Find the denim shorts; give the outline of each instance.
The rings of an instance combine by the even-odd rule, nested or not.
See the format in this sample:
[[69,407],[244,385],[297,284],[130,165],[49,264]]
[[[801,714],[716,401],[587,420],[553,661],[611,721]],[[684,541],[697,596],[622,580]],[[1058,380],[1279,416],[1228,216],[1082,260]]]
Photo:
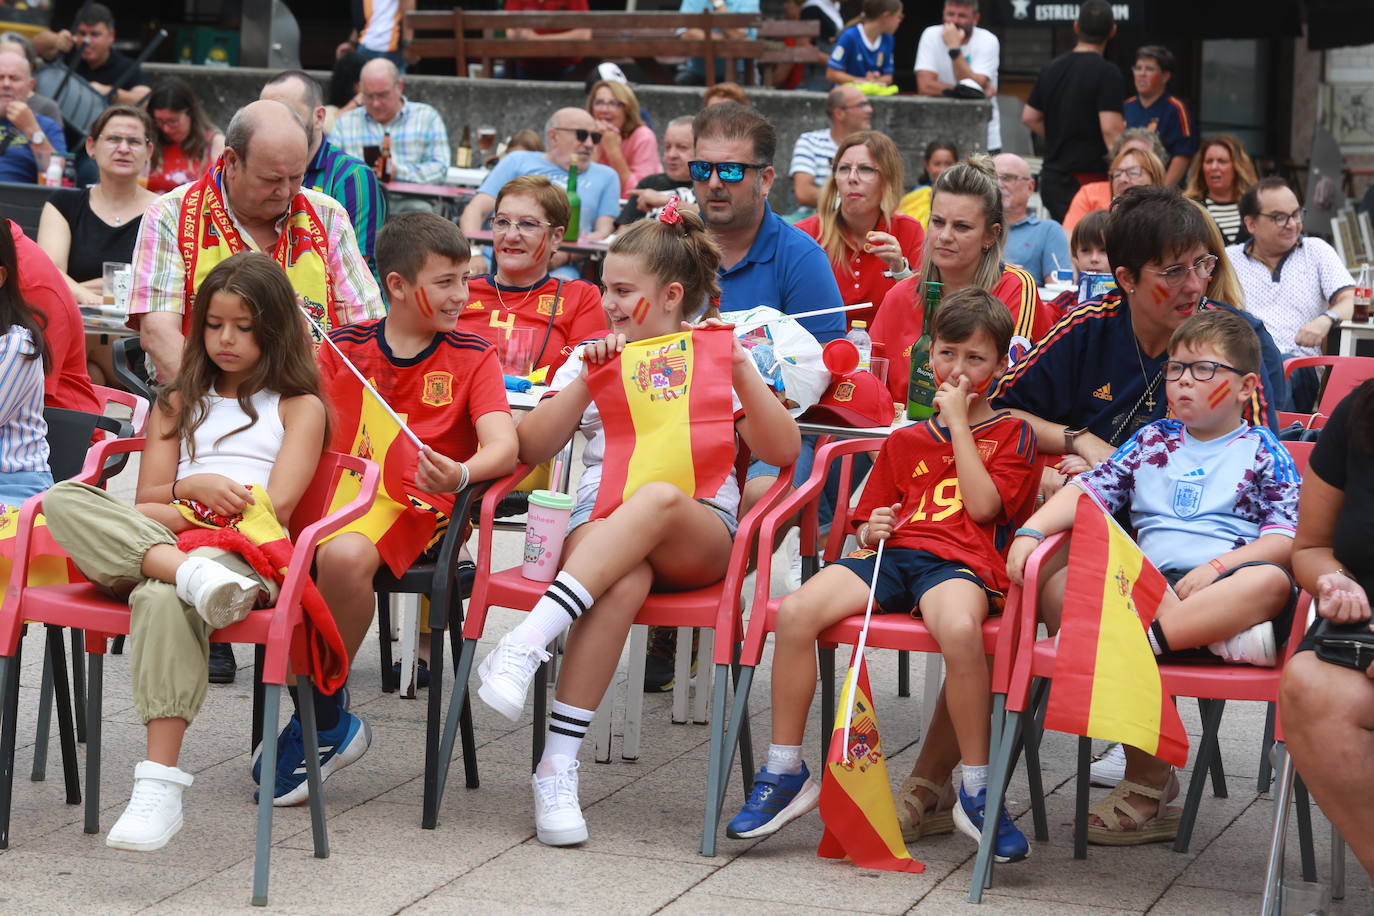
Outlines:
[[27,499],[52,487],[54,482],[50,472],[45,471],[26,471],[0,474],[0,504],[18,508]]
[[[922,596],[928,590],[950,579],[964,579],[984,589],[988,596],[990,614],[1000,613],[1004,600],[1004,594],[987,587],[971,569],[957,562],[944,559],[924,550],[897,548],[885,548],[874,600],[883,613],[916,613]],[[867,583],[872,582],[877,550],[863,547],[836,561],[835,565],[843,566]]]
[[[578,503],[569,517],[568,535],[579,526],[591,520],[591,516],[594,506],[593,502]],[[718,516],[725,525],[732,539],[738,530],[738,519],[732,514],[708,501],[703,499],[698,501]]]
[[[794,466],[793,486],[799,486],[809,478],[814,461],[818,436],[814,435],[802,435],[801,440],[801,449]],[[757,477],[778,477],[781,468],[753,458],[747,469],[746,480],[751,480]]]

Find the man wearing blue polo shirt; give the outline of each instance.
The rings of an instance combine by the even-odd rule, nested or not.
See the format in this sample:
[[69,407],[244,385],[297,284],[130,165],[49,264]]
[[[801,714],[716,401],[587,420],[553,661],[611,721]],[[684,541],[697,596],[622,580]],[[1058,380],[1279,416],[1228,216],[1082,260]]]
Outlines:
[[1003,153],[994,158],[1002,200],[1004,225],[1010,226],[1003,260],[1027,270],[1040,283],[1049,283],[1057,268],[1072,268],[1067,237],[1061,225],[1051,219],[1042,219],[1028,214],[1028,202],[1035,185],[1029,165],[1021,156]]

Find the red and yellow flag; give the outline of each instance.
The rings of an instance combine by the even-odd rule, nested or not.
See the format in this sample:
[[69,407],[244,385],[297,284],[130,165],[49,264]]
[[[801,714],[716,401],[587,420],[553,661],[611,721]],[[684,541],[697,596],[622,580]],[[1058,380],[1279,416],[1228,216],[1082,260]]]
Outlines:
[[599,492],[591,517],[603,519],[647,482],[668,481],[695,498],[713,497],[731,472],[735,455],[731,371],[732,327],[714,326],[629,343],[617,358],[590,368],[587,379],[605,431],[606,446]]
[[[923,872],[924,865],[910,857],[902,839],[879,735],[877,720],[864,657],[856,650],[836,714],[819,801],[819,811],[825,827],[816,855],[826,858],[847,858],[860,867],[915,873]],[[845,720],[852,707],[847,745],[845,741]],[[851,670],[857,665],[857,677]]]
[[1169,585],[1120,526],[1085,494],[1079,498],[1073,530],[1056,664],[1044,727],[1059,731],[1118,742],[1138,748],[1180,767],[1187,766],[1189,741],[1171,697],[1164,694],[1157,661],[1145,634]]
[[[326,394],[335,411],[330,449],[373,460],[381,467],[381,482],[372,506],[365,515],[326,540],[347,532],[361,533],[370,539],[393,574],[399,576],[442,534],[453,505],[453,495],[433,495],[420,492],[414,481],[420,449],[381,403],[351,372],[340,372],[331,377]],[[328,512],[334,512],[358,495],[360,478],[348,471],[340,481]]]
[[[48,531],[43,514],[39,514],[34,520],[31,544],[28,582],[28,586],[43,586],[84,582],[85,578]],[[0,581],[8,583],[12,568],[13,555],[21,507],[0,505]]]

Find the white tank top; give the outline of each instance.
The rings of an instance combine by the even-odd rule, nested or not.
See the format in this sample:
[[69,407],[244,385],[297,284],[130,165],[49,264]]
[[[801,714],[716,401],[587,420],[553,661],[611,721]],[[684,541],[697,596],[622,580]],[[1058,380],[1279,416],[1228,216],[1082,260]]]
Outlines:
[[206,418],[194,433],[195,461],[189,460],[184,449],[178,465],[177,478],[181,479],[194,474],[215,472],[245,485],[257,484],[265,489],[284,438],[284,430],[279,411],[279,393],[263,389],[249,399],[258,413],[258,421],[246,429],[225,435],[249,422],[249,416],[240,408],[237,398],[225,398],[211,393],[204,398],[209,408]]

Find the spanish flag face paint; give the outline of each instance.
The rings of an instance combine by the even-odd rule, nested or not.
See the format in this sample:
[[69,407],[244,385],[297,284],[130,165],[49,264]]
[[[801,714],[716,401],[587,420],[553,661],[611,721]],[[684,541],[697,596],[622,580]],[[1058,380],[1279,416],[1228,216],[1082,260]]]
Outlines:
[[649,314],[652,306],[646,298],[640,297],[633,310],[631,316],[636,324],[643,324]]
[[415,300],[420,314],[426,318],[432,318],[434,314],[434,310],[430,302],[426,291],[423,286],[417,286]]
[[1225,401],[1227,397],[1231,394],[1232,389],[1229,381],[1223,381],[1208,397],[1208,404],[1210,408],[1215,408]]

